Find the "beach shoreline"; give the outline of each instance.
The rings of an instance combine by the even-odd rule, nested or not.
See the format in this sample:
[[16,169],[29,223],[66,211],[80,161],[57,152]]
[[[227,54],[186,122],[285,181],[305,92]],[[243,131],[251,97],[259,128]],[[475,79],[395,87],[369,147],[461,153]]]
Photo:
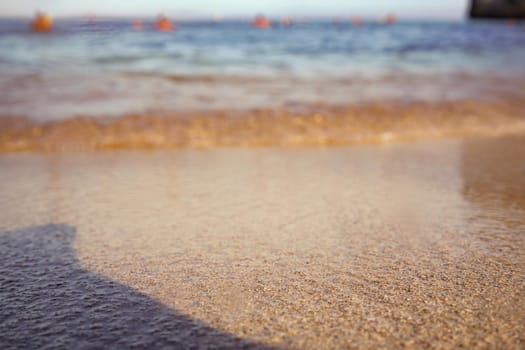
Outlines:
[[306,146],[333,146],[406,142],[421,140],[494,136],[525,133],[524,100],[520,98],[429,102],[378,101],[369,103],[342,105],[318,104],[304,104],[291,107],[273,107],[245,110],[177,111],[162,111],[125,115],[113,118],[86,116],[57,121],[40,122],[21,117],[0,117],[0,152],[39,151],[83,151],[125,149],[177,149],[184,148]]
[[[260,17],[253,23],[218,17],[211,21],[179,22],[185,11],[146,18],[106,18],[90,12],[76,19],[61,18],[49,1],[49,16],[37,12],[31,29],[24,18],[0,18],[0,322],[1,350],[56,349],[525,349],[525,28],[520,22],[404,20],[407,1],[396,12],[371,20],[340,11],[334,19]],[[431,17],[445,12],[433,3]],[[296,11],[315,11],[308,3]],[[320,7],[337,9],[327,2]]]
[[[523,345],[525,306],[523,302],[525,261],[523,229],[525,225],[525,137],[511,137],[433,141],[379,146],[313,148],[225,148],[161,150],[154,152],[135,150],[75,153],[45,152],[0,154],[0,214],[2,247],[14,257],[5,267],[11,288],[1,288],[0,299],[25,322],[0,330],[0,339],[10,339],[12,344],[22,341],[53,341],[55,332],[61,340],[91,344],[106,340],[106,346],[136,341],[142,344],[169,344],[166,333],[177,337],[177,328],[186,335],[203,334],[202,345],[252,344],[261,348],[433,348],[454,349],[459,347],[520,349]],[[112,333],[90,327],[102,319],[124,331],[144,316],[149,326],[132,337],[119,339]],[[58,312],[46,312],[44,320],[33,316],[47,304],[83,290],[88,304],[71,303],[77,299],[65,299]],[[83,284],[66,283],[77,274],[89,274],[97,290],[84,290]],[[28,291],[47,287],[51,294],[35,294],[31,302],[24,299]],[[113,309],[110,303],[127,301],[138,303],[134,308]],[[181,335],[182,346],[195,346],[200,340]],[[28,270],[40,277],[27,286],[23,282]],[[35,330],[25,337],[17,326]],[[64,322],[71,325],[68,332],[56,328]],[[52,264],[66,259],[60,268]],[[41,322],[50,322],[47,329]]]

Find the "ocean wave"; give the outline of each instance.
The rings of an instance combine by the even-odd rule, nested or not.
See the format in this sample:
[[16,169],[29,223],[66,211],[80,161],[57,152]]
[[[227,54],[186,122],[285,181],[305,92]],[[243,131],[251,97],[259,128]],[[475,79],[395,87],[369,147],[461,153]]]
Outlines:
[[421,102],[408,104],[394,101],[371,103],[360,105],[336,106],[311,105],[292,110],[284,108],[255,109],[246,111],[232,110],[220,110],[201,112],[165,112],[124,115],[115,119],[106,119],[91,117],[80,117],[68,120],[40,123],[25,118],[9,117],[0,118],[0,152],[33,151],[68,151],[91,150],[200,148],[215,147],[300,146],[324,146],[395,142],[456,137],[489,136],[516,133],[525,133],[525,117],[522,113],[525,103],[521,98],[502,101]]

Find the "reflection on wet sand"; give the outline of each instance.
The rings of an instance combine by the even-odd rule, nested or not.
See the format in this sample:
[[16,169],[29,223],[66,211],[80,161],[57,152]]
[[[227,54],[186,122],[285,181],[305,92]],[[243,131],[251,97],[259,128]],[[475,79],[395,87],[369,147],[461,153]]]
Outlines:
[[[524,327],[522,244],[502,245],[514,233],[502,220],[486,220],[490,207],[477,205],[469,189],[487,168],[481,166],[486,149],[498,149],[500,140],[481,140],[475,148],[457,141],[342,148],[220,149],[155,152],[113,152],[54,154],[5,154],[0,157],[1,210],[0,221],[6,229],[37,225],[34,240],[42,239],[46,222],[63,222],[78,230],[73,246],[81,269],[141,292],[173,312],[204,322],[223,333],[265,344],[297,348],[408,348],[520,348]],[[502,205],[499,215],[522,223],[524,216]],[[9,229],[10,238],[26,231]],[[479,235],[484,232],[500,232],[496,235]],[[58,211],[55,201],[63,201]]]
[[463,158],[462,175],[465,181],[464,190],[465,197],[474,203],[487,210],[501,211],[503,215],[508,211],[525,210],[525,140],[523,136],[506,138],[482,140],[467,140],[463,142]]
[[[501,255],[507,255],[510,259],[517,254],[522,257],[517,261],[522,271],[522,276],[525,271],[523,263],[525,240],[525,138],[521,136],[484,140],[467,140],[463,142],[463,147],[462,175],[464,180],[463,195],[473,206],[475,210],[472,220],[485,221],[485,228],[477,233],[479,241],[484,243],[479,247],[484,249],[488,246]],[[522,248],[516,250],[515,246]]]

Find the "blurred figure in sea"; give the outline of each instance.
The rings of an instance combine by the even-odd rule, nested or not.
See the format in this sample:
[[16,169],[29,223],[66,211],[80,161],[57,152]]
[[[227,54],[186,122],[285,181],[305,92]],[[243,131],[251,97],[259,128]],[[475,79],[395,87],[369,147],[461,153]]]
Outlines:
[[48,15],[40,11],[37,11],[34,18],[31,23],[31,27],[32,31],[42,33],[46,33],[52,31],[53,23],[53,19]]

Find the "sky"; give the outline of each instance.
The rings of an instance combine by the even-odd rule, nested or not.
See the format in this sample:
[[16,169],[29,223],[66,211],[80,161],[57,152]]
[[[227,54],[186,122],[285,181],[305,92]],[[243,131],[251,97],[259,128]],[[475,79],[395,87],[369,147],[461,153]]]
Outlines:
[[430,1],[414,0],[117,0],[0,0],[0,16],[30,16],[37,10],[42,10],[54,16],[76,16],[91,13],[110,16],[154,16],[160,13],[182,18],[218,16],[233,17],[253,16],[258,13],[274,16],[345,16],[350,15],[366,17],[379,17],[391,12],[395,13],[401,18],[434,18],[459,19],[465,16],[468,0],[434,0]]

